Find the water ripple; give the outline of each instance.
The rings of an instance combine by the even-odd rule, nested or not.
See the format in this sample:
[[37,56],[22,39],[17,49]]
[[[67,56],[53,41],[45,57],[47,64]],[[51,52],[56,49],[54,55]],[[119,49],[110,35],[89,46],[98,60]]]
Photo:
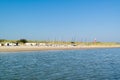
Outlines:
[[119,48],[116,48],[112,49],[100,49],[82,50],[71,50],[63,51],[65,50],[55,51],[43,51],[33,52],[29,52],[5,53],[0,53],[0,80],[120,80],[120,52],[119,54],[120,50]]

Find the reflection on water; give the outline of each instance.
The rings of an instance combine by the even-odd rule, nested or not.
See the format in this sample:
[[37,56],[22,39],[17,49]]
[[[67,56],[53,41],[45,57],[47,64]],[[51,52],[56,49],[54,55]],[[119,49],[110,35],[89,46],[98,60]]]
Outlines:
[[17,52],[11,53],[13,52],[7,53],[0,53],[0,80],[120,80],[120,50],[119,48],[116,48],[112,49],[100,49],[82,50],[78,50],[54,51],[48,51],[30,52]]

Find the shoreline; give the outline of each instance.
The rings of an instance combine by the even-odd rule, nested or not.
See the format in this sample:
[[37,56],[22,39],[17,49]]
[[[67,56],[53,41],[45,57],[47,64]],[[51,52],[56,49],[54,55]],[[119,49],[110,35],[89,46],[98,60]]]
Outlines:
[[120,46],[70,46],[72,47],[64,46],[60,47],[62,46],[58,47],[53,46],[55,47],[51,46],[1,46],[0,48],[0,52],[18,52],[31,51],[40,51],[53,50],[77,50],[90,49],[104,48],[120,48]]

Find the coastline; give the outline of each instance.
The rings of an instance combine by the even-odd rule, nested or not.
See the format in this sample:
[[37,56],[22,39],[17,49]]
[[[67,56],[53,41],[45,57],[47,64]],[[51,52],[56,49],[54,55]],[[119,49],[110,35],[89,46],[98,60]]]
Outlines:
[[75,50],[86,49],[90,49],[103,48],[120,48],[120,46],[68,46],[70,47],[66,46],[62,46],[58,47],[59,46],[55,47],[57,46],[1,46],[0,48],[0,52],[18,52],[31,51],[39,51],[52,50]]

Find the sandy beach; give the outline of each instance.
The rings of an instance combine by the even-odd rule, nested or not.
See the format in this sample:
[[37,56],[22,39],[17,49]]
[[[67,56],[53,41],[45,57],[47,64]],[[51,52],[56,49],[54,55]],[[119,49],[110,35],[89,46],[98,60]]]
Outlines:
[[72,46],[70,47],[66,46],[62,46],[58,47],[57,45],[57,47],[53,46],[55,47],[51,46],[47,47],[49,46],[1,46],[0,48],[0,52],[14,52],[27,51],[36,51],[49,50],[68,50],[81,49],[88,49],[101,48],[120,48],[120,46]]
[[36,51],[49,50],[65,50],[76,49],[80,49],[80,47],[53,47],[39,46],[2,46],[4,47],[0,47],[0,52],[13,52],[26,51]]

